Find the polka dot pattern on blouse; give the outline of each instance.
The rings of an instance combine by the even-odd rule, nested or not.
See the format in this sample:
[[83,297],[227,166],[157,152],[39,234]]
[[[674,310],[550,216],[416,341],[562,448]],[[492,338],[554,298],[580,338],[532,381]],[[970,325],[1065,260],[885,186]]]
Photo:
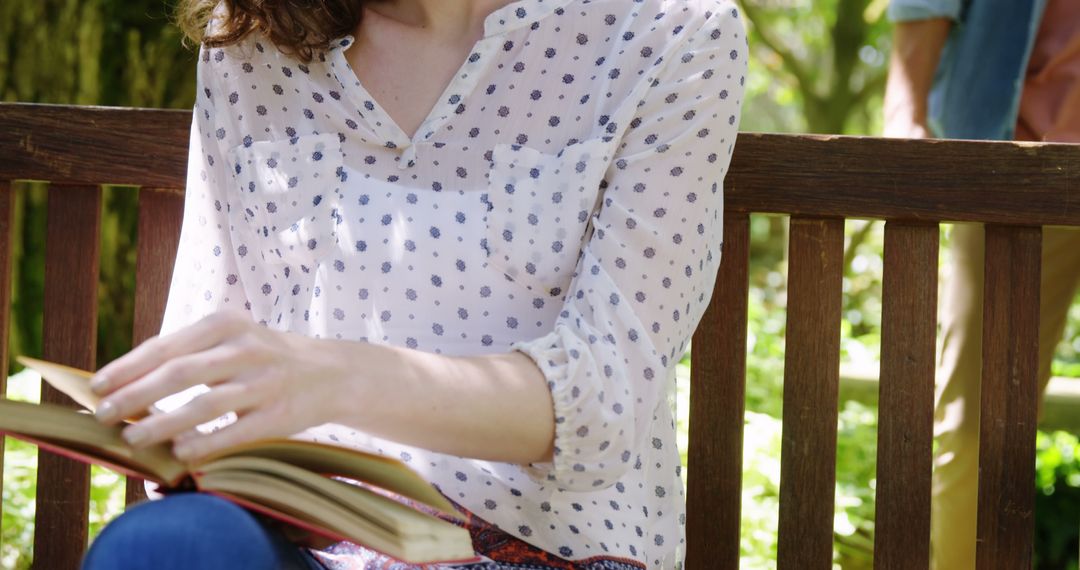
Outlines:
[[225,307],[241,308],[267,327],[323,338],[390,344],[452,355],[521,351],[537,362],[553,394],[556,435],[553,462],[521,466],[448,456],[379,439],[341,425],[326,424],[299,436],[363,448],[400,458],[477,516],[536,546],[572,560],[617,556],[654,568],[679,568],[683,559],[685,509],[672,406],[674,370],[711,296],[722,248],[722,184],[734,146],[743,91],[747,50],[740,15],[730,0],[517,0],[487,16],[484,34],[414,136],[405,135],[357,79],[344,57],[353,40],[345,36],[309,64],[299,63],[257,36],[230,48],[201,49],[183,227],[162,335]]

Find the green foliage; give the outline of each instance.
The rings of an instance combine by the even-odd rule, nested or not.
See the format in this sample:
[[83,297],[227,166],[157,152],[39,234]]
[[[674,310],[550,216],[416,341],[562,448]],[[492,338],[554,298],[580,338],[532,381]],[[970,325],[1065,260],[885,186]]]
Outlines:
[[42,335],[44,278],[44,238],[46,189],[41,183],[15,184],[15,211],[22,214],[13,216],[12,243],[12,305],[9,350],[12,359],[17,354],[40,355]]
[[33,536],[33,523],[35,510],[36,482],[36,448],[13,439],[7,438],[4,466],[4,477],[2,515],[0,522],[0,567],[14,569],[29,568],[32,554]]
[[747,570],[767,570],[775,567],[776,550],[778,542],[778,526],[782,422],[772,415],[759,413],[747,410],[744,432],[742,515],[740,550],[741,567]]
[[739,4],[750,23],[751,68],[742,126],[746,130],[829,133],[871,133],[880,131],[880,109],[891,30],[885,16],[886,0],[740,0]]
[[[35,506],[37,454],[36,447],[11,438],[5,438],[6,452],[4,459],[3,480],[2,520],[0,520],[0,567],[20,570],[29,568],[32,557]],[[9,378],[8,397],[33,402],[40,402],[40,381],[37,375],[28,370]]]
[[1037,525],[1035,551],[1036,567],[1074,570],[1078,568],[1077,554],[1080,549],[1080,531],[1077,527],[1080,519],[1080,442],[1076,435],[1063,432],[1045,433],[1039,432],[1037,441],[1035,521]]
[[125,503],[126,481],[124,477],[112,471],[96,466],[91,466],[91,482],[89,528],[89,539],[91,540],[99,534],[106,524],[118,515],[123,512]]
[[877,410],[854,401],[846,401],[841,407],[838,426],[836,498],[834,525],[834,559],[843,568],[873,568],[874,517],[875,513]]
[[102,198],[104,214],[102,218],[101,245],[102,254],[99,261],[100,283],[98,291],[98,304],[99,308],[97,361],[104,364],[127,352],[132,346],[132,335],[134,323],[134,301],[136,258],[136,242],[138,219],[138,195],[135,189],[105,185]]
[[1080,377],[1080,302],[1074,302],[1070,309],[1069,316],[1067,320],[1064,341],[1059,345],[1052,371],[1054,375],[1072,377]]
[[194,55],[180,44],[180,32],[169,23],[168,17],[175,0],[9,0],[0,4],[0,90],[0,100],[32,102],[187,108],[194,102]]

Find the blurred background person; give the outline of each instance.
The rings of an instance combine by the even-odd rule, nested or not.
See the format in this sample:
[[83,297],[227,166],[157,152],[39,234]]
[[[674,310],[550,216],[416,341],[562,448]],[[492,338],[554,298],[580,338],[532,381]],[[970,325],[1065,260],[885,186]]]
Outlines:
[[[1075,0],[1034,0],[1006,2],[987,0],[892,0],[888,14],[896,24],[884,106],[886,136],[1070,142],[1080,142],[1080,3]],[[984,234],[981,224],[956,224],[951,235],[951,272],[943,281],[940,317],[943,340],[939,363],[934,431],[938,442],[934,460],[932,523],[932,560],[934,569],[974,569],[977,522],[979,416],[982,345]],[[1039,365],[1040,389],[1045,392],[1054,351],[1061,339],[1080,276],[1080,232],[1047,227],[1043,233]]]

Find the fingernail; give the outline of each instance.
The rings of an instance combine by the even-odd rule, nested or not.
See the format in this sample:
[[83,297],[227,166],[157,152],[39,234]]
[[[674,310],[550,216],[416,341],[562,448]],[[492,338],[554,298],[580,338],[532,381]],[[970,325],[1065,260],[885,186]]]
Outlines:
[[118,416],[118,412],[116,407],[111,401],[103,401],[98,407],[95,413],[95,417],[100,421],[106,423],[114,421]]
[[122,436],[129,445],[133,446],[137,446],[144,442],[147,438],[147,434],[145,430],[136,426],[132,426],[122,431]]
[[96,375],[91,378],[90,385],[91,390],[99,395],[103,393],[105,389],[106,385],[106,378],[100,375]]

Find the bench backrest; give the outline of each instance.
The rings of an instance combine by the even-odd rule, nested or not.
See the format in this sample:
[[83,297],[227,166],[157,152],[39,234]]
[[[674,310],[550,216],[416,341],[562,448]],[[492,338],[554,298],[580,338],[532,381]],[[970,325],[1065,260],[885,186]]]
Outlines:
[[[164,309],[183,212],[183,192],[190,113],[158,110],[130,110],[42,105],[0,104],[0,214],[0,362],[7,364],[10,319],[11,259],[14,196],[11,183],[16,180],[49,181],[47,200],[42,358],[94,370],[96,350],[100,235],[102,204],[101,183],[138,185],[138,241],[133,340],[135,345],[158,333]],[[60,570],[77,568],[87,542],[89,514],[89,469],[85,465],[57,455],[39,452],[34,547],[34,567]],[[67,397],[43,383],[42,401],[76,406]],[[129,504],[144,497],[141,481],[128,481],[127,498]],[[0,374],[0,397],[5,393],[6,374]]]
[[962,141],[914,141],[843,137],[740,135],[727,184],[724,257],[713,302],[693,341],[689,467],[688,565],[737,568],[742,428],[745,375],[749,212],[791,214],[779,525],[777,564],[780,569],[831,568],[844,218],[885,219],[875,537],[874,560],[878,568],[928,568],[929,560],[930,494],[934,388],[939,222],[978,222],[987,223],[979,464],[977,567],[982,568],[1023,568],[1031,565],[1034,522],[1034,453],[1038,395],[1037,352],[1042,225],[1080,226],[1080,146]]
[[[688,567],[738,568],[742,445],[745,385],[750,212],[791,215],[778,557],[779,569],[831,568],[838,402],[844,218],[886,219],[885,234],[875,560],[880,568],[928,568],[929,560],[930,484],[939,222],[986,222],[986,274],[979,505],[979,566],[1015,568],[1030,565],[1033,536],[1033,492],[1041,225],[1080,226],[1080,146],[741,134],[727,179],[724,258],[713,301],[693,341],[688,487]],[[0,245],[0,362],[7,362],[10,289],[11,180],[46,180],[49,185],[43,357],[90,369],[94,369],[101,183],[139,186],[139,216],[134,337],[136,344],[158,332],[180,228],[190,112],[174,111],[0,104]],[[41,568],[76,568],[87,538],[88,472],[83,465],[42,452],[39,468],[34,562]],[[65,397],[45,387],[43,400],[64,403]],[[129,485],[129,500],[138,500],[139,485]]]

